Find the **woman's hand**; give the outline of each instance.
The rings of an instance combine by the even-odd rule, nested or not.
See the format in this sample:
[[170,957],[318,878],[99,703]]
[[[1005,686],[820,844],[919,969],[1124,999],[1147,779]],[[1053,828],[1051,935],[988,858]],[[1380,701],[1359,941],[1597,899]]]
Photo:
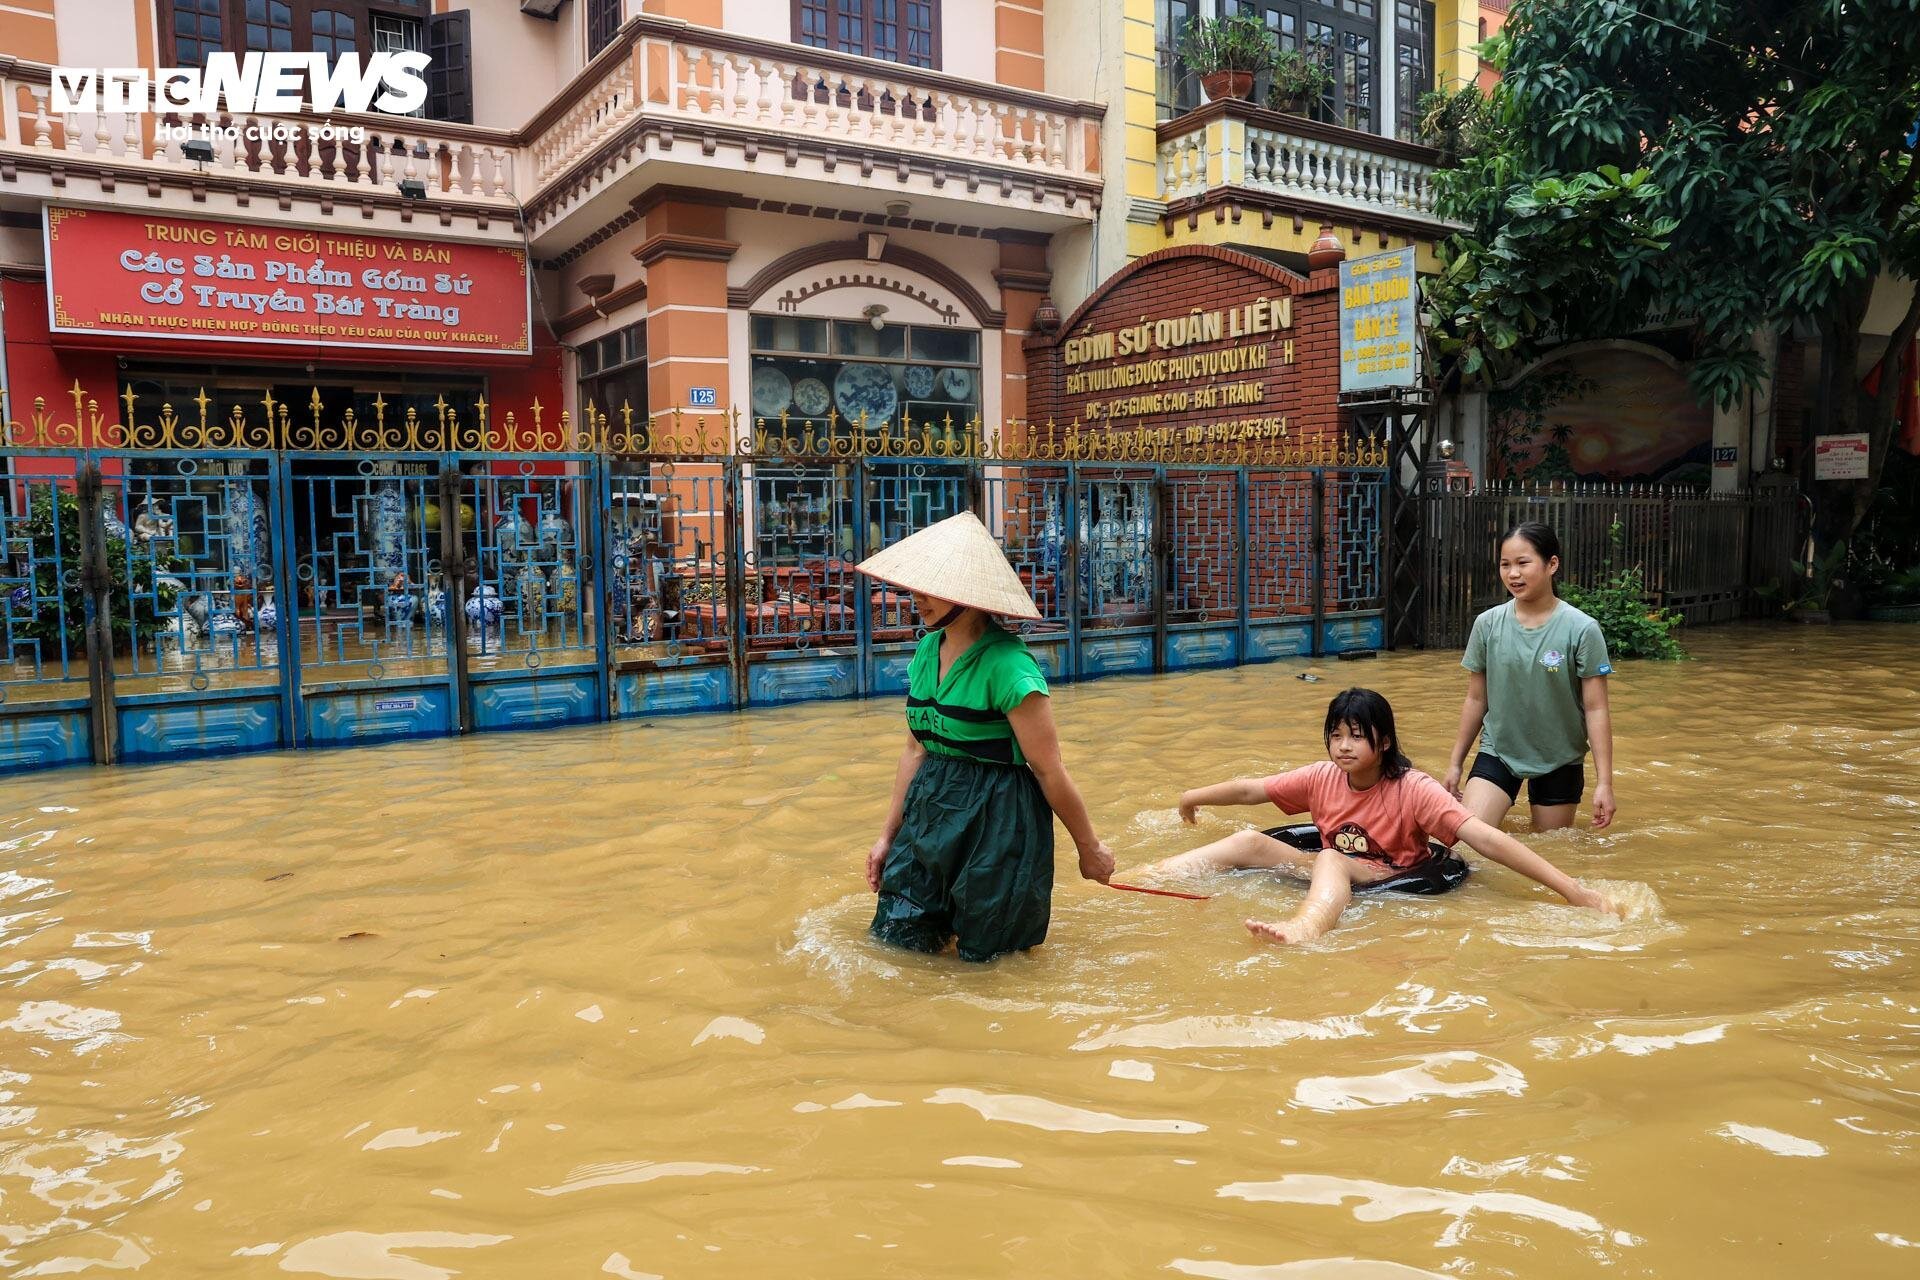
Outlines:
[[1591,826],[1595,831],[1605,829],[1612,823],[1616,810],[1613,788],[1610,782],[1597,785],[1593,798]]
[[1461,784],[1462,767],[1461,763],[1451,763],[1448,768],[1442,781],[1443,786],[1456,799],[1463,799]]
[[891,846],[892,836],[883,836],[874,843],[867,857],[866,870],[866,878],[871,890],[877,893],[879,891],[882,868]]
[[1187,792],[1182,795],[1178,805],[1179,814],[1183,822],[1188,825],[1196,825],[1200,805],[1193,797],[1193,792]]
[[1115,856],[1104,841],[1096,840],[1091,847],[1081,847],[1079,851],[1079,867],[1082,877],[1104,884],[1108,883],[1115,868]]

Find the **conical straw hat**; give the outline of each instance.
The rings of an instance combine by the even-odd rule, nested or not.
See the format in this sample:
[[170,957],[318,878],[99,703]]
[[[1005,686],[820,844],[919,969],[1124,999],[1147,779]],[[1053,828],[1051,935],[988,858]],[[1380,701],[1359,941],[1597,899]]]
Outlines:
[[858,571],[895,587],[993,613],[1028,619],[1039,619],[1040,611],[992,535],[972,512],[963,512],[932,525],[880,551],[857,566]]

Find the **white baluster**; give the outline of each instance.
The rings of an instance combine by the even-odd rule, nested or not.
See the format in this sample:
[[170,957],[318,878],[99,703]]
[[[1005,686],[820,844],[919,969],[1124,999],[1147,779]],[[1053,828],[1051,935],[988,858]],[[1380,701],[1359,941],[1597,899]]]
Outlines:
[[141,114],[129,111],[123,118],[122,154],[131,160],[141,158],[143,150],[141,130]]
[[785,62],[776,64],[780,77],[780,114],[779,123],[782,128],[793,128],[801,105],[797,100],[798,86],[804,82],[798,67]]
[[27,89],[33,104],[32,119],[34,123],[33,147],[47,149],[52,147],[49,107],[50,87],[34,85]]
[[931,115],[931,120],[923,120],[928,149],[946,154],[953,150],[950,132],[950,111],[951,95],[941,90],[931,90],[925,98]]
[[743,56],[735,55],[727,60],[733,76],[732,118],[743,122],[748,116],[748,74],[751,67],[751,61]]
[[1361,190],[1360,155],[1352,149],[1343,147],[1339,151],[1341,164],[1341,194],[1350,199],[1354,198]]
[[753,64],[758,86],[758,109],[757,122],[763,126],[770,126],[774,123],[773,106],[774,66],[763,60],[755,60]]
[[1056,113],[1048,115],[1048,142],[1047,159],[1050,166],[1056,168],[1064,168],[1066,164],[1067,134],[1071,125],[1068,118]]

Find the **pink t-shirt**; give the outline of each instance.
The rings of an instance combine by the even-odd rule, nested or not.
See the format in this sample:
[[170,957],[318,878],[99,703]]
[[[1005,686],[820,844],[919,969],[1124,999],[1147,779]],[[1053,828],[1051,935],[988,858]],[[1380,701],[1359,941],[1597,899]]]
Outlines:
[[1352,855],[1408,868],[1428,856],[1427,841],[1432,839],[1449,846],[1456,842],[1460,827],[1471,815],[1440,783],[1421,771],[1411,770],[1397,780],[1383,778],[1366,790],[1353,790],[1341,768],[1329,760],[1263,779],[1267,797],[1287,814],[1309,813],[1327,846]]

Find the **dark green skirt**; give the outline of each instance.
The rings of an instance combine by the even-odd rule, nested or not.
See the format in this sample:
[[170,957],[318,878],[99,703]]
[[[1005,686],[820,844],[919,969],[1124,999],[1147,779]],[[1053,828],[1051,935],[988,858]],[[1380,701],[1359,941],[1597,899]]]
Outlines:
[[983,961],[1042,943],[1048,930],[1053,872],[1053,816],[1036,779],[1026,767],[984,764],[929,752],[916,772],[905,799],[903,822],[884,863],[872,935],[881,942],[926,952],[939,952],[954,938],[962,960]]

